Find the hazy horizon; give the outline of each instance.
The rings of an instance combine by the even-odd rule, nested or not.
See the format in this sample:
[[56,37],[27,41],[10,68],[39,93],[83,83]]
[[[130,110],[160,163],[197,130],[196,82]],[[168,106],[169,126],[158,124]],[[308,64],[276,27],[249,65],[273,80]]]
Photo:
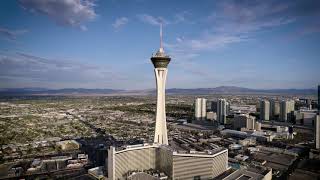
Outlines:
[[[156,90],[156,88],[135,89],[124,89],[118,88],[120,89],[112,88],[81,88],[73,87],[57,88],[53,88],[35,87],[23,87],[19,88],[0,88],[0,90],[2,90],[9,89],[7,90],[14,89],[19,89],[24,90],[22,89],[29,90],[27,89],[35,90],[39,90],[43,89],[44,90],[58,90],[69,89],[73,89],[77,90],[77,89],[100,90],[116,90],[133,91],[137,91],[152,90]],[[180,87],[182,88],[171,87],[165,89],[205,89],[224,88],[237,88],[253,90],[314,90],[316,91],[318,87],[318,86],[307,88],[269,88],[271,89],[265,88],[252,88],[236,86],[217,86],[215,87],[202,87],[186,88]]]

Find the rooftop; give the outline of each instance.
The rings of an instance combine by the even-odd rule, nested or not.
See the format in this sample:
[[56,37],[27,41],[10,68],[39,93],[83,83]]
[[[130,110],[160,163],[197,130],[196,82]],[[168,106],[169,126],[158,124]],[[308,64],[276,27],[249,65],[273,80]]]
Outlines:
[[180,149],[179,150],[171,146],[164,145],[153,143],[146,143],[144,144],[130,145],[119,147],[116,148],[116,151],[119,152],[128,151],[137,149],[152,148],[163,148],[170,151],[175,155],[214,155],[217,153],[224,151],[226,149],[222,147],[218,147],[212,150],[201,151],[189,150],[191,151]]

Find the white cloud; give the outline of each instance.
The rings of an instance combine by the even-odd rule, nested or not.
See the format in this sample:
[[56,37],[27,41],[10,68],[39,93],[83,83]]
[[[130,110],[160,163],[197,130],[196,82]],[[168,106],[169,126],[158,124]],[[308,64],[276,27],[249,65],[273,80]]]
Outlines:
[[267,2],[247,1],[244,3],[240,3],[236,1],[232,1],[228,3],[223,3],[219,4],[217,10],[211,15],[207,18],[207,22],[214,24],[213,31],[220,33],[229,33],[236,34],[253,33],[260,30],[266,30],[266,29],[288,24],[296,21],[296,18],[291,16],[283,16],[279,15],[287,10],[290,6],[284,3],[278,3],[276,6],[272,3]]
[[32,12],[46,15],[57,23],[62,25],[81,28],[79,29],[84,30],[88,28],[83,24],[94,19],[95,19],[97,15],[94,9],[95,5],[94,1],[90,0],[18,0],[23,8]]
[[160,23],[165,24],[169,24],[169,21],[168,21],[162,17],[155,17],[151,15],[145,14],[139,14],[141,15],[137,15],[137,16],[141,21],[151,25],[155,25],[156,26],[160,25]]
[[159,23],[165,24],[163,25],[176,24],[185,22],[188,23],[193,23],[190,19],[186,18],[191,15],[191,13],[187,11],[182,11],[173,15],[173,18],[167,19],[161,16],[158,16],[158,17],[148,14],[141,14],[137,15],[138,19],[143,22],[148,24],[157,26],[161,24]]
[[128,23],[129,19],[125,17],[120,17],[119,19],[118,17],[112,25],[115,29],[117,29],[121,27],[122,26],[123,26]]
[[17,36],[24,34],[29,31],[25,30],[13,30],[1,27],[0,28],[0,35],[6,38],[7,39],[12,40],[16,40]]
[[178,37],[177,36],[176,41],[180,43],[181,42],[183,41],[183,37]]

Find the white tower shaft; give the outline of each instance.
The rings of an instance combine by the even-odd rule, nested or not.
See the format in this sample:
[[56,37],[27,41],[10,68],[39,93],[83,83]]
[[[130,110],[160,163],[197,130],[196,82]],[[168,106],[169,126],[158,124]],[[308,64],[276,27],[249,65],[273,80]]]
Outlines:
[[167,68],[154,68],[156,80],[157,90],[157,100],[156,119],[156,123],[154,141],[156,143],[169,145],[168,144],[167,130],[166,123],[166,119],[165,100],[165,87],[167,72]]

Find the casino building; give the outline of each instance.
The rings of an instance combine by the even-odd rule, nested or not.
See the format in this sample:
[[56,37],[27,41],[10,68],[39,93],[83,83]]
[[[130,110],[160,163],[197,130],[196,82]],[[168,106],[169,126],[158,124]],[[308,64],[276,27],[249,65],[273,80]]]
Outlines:
[[140,145],[128,146],[122,149],[116,149],[115,147],[111,147],[108,152],[108,179],[112,180],[127,179],[130,171],[142,172],[150,169],[157,170],[168,176],[168,179],[173,179],[177,180],[181,179],[185,180],[190,179],[211,179],[218,176],[227,170],[228,166],[228,150],[223,148],[218,148],[213,150],[201,152],[195,151],[175,151],[170,146],[158,144],[142,144]]

